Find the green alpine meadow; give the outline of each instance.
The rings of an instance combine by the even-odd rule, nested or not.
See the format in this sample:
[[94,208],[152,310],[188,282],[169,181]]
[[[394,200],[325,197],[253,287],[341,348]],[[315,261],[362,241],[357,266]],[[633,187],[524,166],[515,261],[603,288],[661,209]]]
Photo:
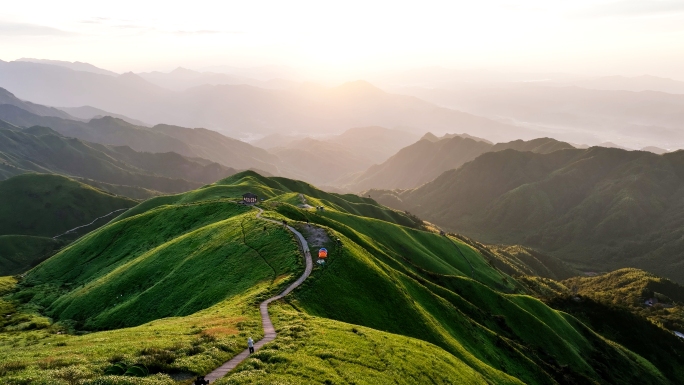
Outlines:
[[159,0],[81,1],[24,0],[4,3],[0,20],[0,385],[684,385],[684,49],[684,3],[680,0],[593,0],[568,2],[529,0],[218,1],[164,2]]
[[[150,198],[83,236],[22,275],[2,278],[0,362],[2,381],[8,384],[161,384],[190,383],[197,376],[206,375],[245,349],[247,337],[260,340],[264,333],[258,307],[262,301],[279,293],[303,273],[304,265],[301,246],[284,222],[302,234],[312,252],[325,247],[328,253],[324,264],[315,263],[312,273],[297,289],[268,307],[278,337],[239,364],[216,384],[286,383],[355,384],[396,383],[552,384],[631,383],[635,379],[644,384],[675,384],[684,381],[684,355],[659,353],[642,344],[631,344],[613,330],[596,328],[587,316],[562,305],[571,285],[589,286],[582,281],[552,281],[566,290],[546,297],[524,276],[507,274],[492,257],[497,250],[453,234],[441,233],[413,216],[381,206],[370,198],[325,192],[303,182],[243,172],[187,193]],[[623,327],[654,333],[676,352],[678,344],[655,325],[635,316],[622,319]],[[588,298],[592,311],[609,313],[614,309],[606,300]],[[244,191],[259,195],[256,207],[241,203]],[[514,266],[514,260],[498,250],[500,260]]]

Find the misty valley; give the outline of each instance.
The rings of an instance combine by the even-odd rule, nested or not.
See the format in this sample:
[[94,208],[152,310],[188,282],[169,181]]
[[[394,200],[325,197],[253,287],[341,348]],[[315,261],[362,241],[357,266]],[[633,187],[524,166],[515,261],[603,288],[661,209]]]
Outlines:
[[0,24],[0,66],[0,385],[456,384],[513,385],[684,384],[684,80],[679,53],[668,44],[680,36],[684,9],[673,2],[581,2],[566,5],[532,2],[472,4],[439,2],[407,8],[399,4],[269,4],[262,7],[205,1],[185,7],[143,1],[105,10],[101,4],[59,6],[34,0],[11,6]]

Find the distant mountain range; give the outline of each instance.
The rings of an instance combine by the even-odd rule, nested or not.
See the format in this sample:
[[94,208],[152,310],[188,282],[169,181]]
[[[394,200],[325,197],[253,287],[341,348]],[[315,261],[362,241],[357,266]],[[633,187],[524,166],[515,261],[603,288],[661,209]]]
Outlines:
[[237,135],[248,135],[295,132],[310,133],[336,133],[352,127],[377,126],[401,129],[421,134],[426,131],[443,132],[456,130],[498,141],[539,136],[538,131],[508,124],[443,107],[412,97],[387,93],[363,81],[352,82],[336,87],[329,88],[311,84],[304,84],[286,89],[270,89],[246,85],[202,85],[180,92],[172,91],[149,82],[139,75],[130,73],[114,76],[74,70],[60,65],[15,61],[0,63],[0,86],[9,90],[20,98],[42,104],[63,107],[90,106],[152,124],[165,123],[189,127],[203,127]]
[[564,84],[546,84],[542,82],[528,83],[460,84],[456,86],[437,88],[408,87],[395,89],[395,92],[412,95],[438,105],[498,120],[505,123],[523,125],[543,132],[540,136],[551,136],[562,141],[595,145],[602,142],[617,141],[625,147],[640,148],[652,145],[665,148],[684,148],[684,134],[682,123],[684,119],[684,95],[647,90],[639,91],[592,89]]
[[363,171],[375,163],[382,162],[404,147],[413,143],[418,139],[418,135],[406,131],[376,127],[360,127],[347,130],[341,134],[319,138],[284,136],[275,134],[264,138],[254,143],[268,149],[272,153],[278,156],[290,172],[295,177],[320,185],[329,185],[346,175]]
[[446,135],[442,138],[438,138],[429,132],[419,141],[402,149],[382,164],[374,165],[364,172],[354,176],[348,180],[338,182],[351,191],[360,191],[377,188],[382,189],[407,189],[417,187],[434,179],[447,170],[455,169],[487,152],[509,149],[546,153],[567,148],[574,148],[569,144],[548,138],[543,138],[526,141],[519,140],[505,143],[496,144],[466,135]]
[[230,138],[213,131],[199,128],[195,129],[165,125],[159,125],[152,127],[137,126],[120,119],[107,116],[86,121],[78,120],[63,111],[22,101],[0,88],[0,119],[18,126],[29,127],[37,125],[51,128],[64,136],[76,138],[95,143],[118,146],[128,146],[137,151],[150,152],[174,152],[187,157],[200,157],[228,166],[242,169],[255,168],[274,174],[278,171],[278,158],[264,150],[235,139]]
[[103,117],[108,116],[122,120],[133,125],[149,127],[150,125],[144,122],[134,119],[132,119],[124,115],[116,114],[93,107],[89,106],[84,106],[80,107],[64,107],[58,108],[71,116],[71,119],[75,118],[85,120],[83,121],[88,121],[92,119],[98,119]]
[[180,67],[168,73],[156,71],[136,74],[147,81],[160,87],[175,91],[183,91],[195,87],[206,85],[249,85],[269,89],[285,89],[296,86],[299,83],[281,79],[274,79],[266,81],[257,80],[252,78],[223,73],[209,72],[199,72]]
[[88,72],[97,74],[113,76],[118,76],[119,74],[115,72],[100,68],[88,63],[80,62],[71,62],[65,61],[44,59],[26,58],[22,58],[17,60],[19,62],[26,62],[58,66],[70,69],[76,71]]
[[[174,152],[160,153],[137,152],[126,146],[106,146],[63,136],[49,128],[37,126],[23,129],[4,123],[4,128],[0,128],[0,177],[4,179],[16,175],[29,172],[54,173],[84,178],[113,185],[131,186],[168,193],[183,192],[234,174],[237,170],[201,159],[190,159]],[[106,185],[100,185],[101,188],[107,189]],[[126,191],[122,189],[117,192]]]
[[658,155],[647,152],[593,147],[588,149],[567,149],[546,153],[525,152],[510,150],[486,153],[459,168],[445,172],[434,180],[415,189],[403,191],[370,191],[372,197],[391,207],[408,210],[437,224],[487,242],[500,243],[518,243],[537,248],[571,263],[578,268],[597,271],[628,267],[637,267],[684,283],[684,268],[681,264],[684,248],[680,241],[684,233],[684,151]]
[[[298,178],[317,184],[327,185],[347,174],[363,171],[374,163],[383,161],[400,149],[416,140],[418,135],[405,131],[374,126],[349,129],[341,134],[329,136],[324,139],[303,138],[296,140],[278,136],[271,137],[274,144],[279,143],[278,147],[271,148],[270,152],[241,141],[227,137],[215,131],[199,128],[192,129],[183,127],[160,124],[152,127],[136,125],[122,119],[132,120],[123,115],[119,118],[108,116],[108,112],[89,107],[57,109],[23,101],[4,89],[0,89],[0,119],[17,127],[48,127],[63,136],[108,146],[125,146],[135,152],[162,153],[174,153],[202,164],[214,162],[232,169],[258,169],[265,173]],[[122,181],[103,180],[95,175],[72,174],[104,182],[118,184]],[[182,175],[161,174],[165,176],[184,178]],[[153,188],[148,184],[140,184],[146,188]],[[93,114],[99,114],[91,119],[86,119]],[[71,112],[79,117],[70,116],[67,112]],[[215,180],[202,180],[203,184]]]

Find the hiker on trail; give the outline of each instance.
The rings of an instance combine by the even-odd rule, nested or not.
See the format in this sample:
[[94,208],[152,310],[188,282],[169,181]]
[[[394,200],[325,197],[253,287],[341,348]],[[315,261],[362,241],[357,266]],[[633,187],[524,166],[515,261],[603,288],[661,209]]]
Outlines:
[[254,343],[252,338],[250,336],[247,341],[250,354],[254,353]]

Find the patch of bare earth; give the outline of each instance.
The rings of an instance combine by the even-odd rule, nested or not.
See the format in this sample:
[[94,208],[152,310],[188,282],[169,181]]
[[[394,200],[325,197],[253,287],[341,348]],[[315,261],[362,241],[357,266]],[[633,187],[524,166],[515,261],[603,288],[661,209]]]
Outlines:
[[325,230],[321,228],[308,224],[302,225],[302,232],[310,247],[321,247],[330,240]]
[[301,208],[308,209],[313,208],[313,206],[309,205],[306,200],[306,199],[303,194],[300,193],[299,196],[301,203],[301,204],[297,206]]

